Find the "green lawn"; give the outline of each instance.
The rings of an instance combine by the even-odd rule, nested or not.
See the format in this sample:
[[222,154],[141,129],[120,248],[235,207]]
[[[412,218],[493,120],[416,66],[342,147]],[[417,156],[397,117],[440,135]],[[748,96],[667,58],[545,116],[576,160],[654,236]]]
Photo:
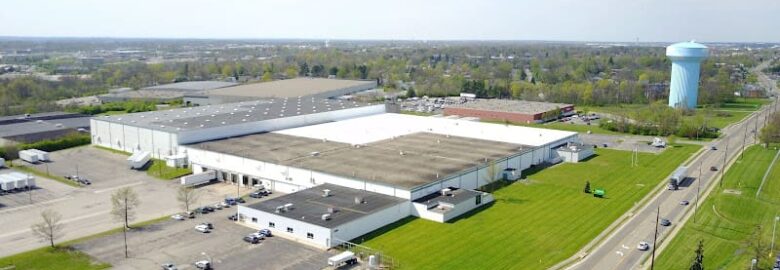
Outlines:
[[[762,235],[764,248],[768,246],[771,239],[772,221],[775,214],[780,213],[780,168],[780,164],[775,164],[758,200],[754,197],[766,170],[777,152],[760,146],[747,148],[743,160],[738,160],[726,173],[723,184],[723,190],[716,187],[700,207],[696,224],[691,217],[670,244],[658,258],[656,262],[659,269],[687,269],[695,255],[694,251],[699,240],[703,240],[704,248],[704,269],[748,269],[753,254],[746,243],[759,223],[763,228]],[[741,191],[740,195],[723,193],[724,189]],[[762,265],[769,262],[769,259],[764,259]],[[770,254],[768,250],[763,254]]]
[[49,269],[54,270],[79,270],[106,269],[112,267],[108,264],[95,262],[87,255],[78,251],[72,250],[66,247],[50,248],[52,247],[46,247],[14,255],[8,257],[0,258],[0,269],[12,269],[45,270]]
[[[596,156],[583,163],[559,165],[529,174],[526,180],[516,182],[495,192],[496,202],[479,212],[465,217],[453,223],[443,224],[421,219],[407,219],[391,226],[383,233],[370,234],[357,240],[367,239],[364,244],[395,258],[404,269],[545,269],[573,255],[664,180],[676,167],[698,150],[700,146],[685,145],[670,148],[658,155],[641,153],[639,157],[640,167],[630,168],[631,152],[598,148]],[[593,188],[604,188],[608,191],[606,199],[598,199],[582,192],[587,179]]]
[[[752,112],[756,110],[760,106],[770,101],[767,99],[749,99],[746,101],[739,100],[739,102],[722,104],[721,108],[713,109],[712,114],[707,119],[708,124],[713,127],[723,128],[744,118]],[[636,110],[648,106],[644,104],[623,104],[621,105],[616,105],[599,107],[589,106],[578,106],[578,111],[599,112],[613,114]],[[704,110],[698,109],[695,114],[704,114]],[[729,114],[728,116],[717,116],[718,112]],[[692,118],[696,115],[690,115],[688,116],[684,116],[684,118]]]
[[[542,124],[530,123],[509,122],[510,125],[524,126],[528,127],[541,128],[569,131],[577,132],[586,133],[590,131],[595,134],[600,134],[619,135],[624,133],[615,132],[608,130],[602,128],[597,125],[580,125],[568,123],[558,122],[550,122]],[[506,122],[502,121],[486,120],[482,120],[482,122],[492,123],[497,124],[506,124]]]
[[164,180],[170,180],[186,175],[191,174],[192,170],[189,168],[175,168],[166,166],[166,162],[162,160],[152,159],[152,163],[147,170],[147,174],[153,177]]

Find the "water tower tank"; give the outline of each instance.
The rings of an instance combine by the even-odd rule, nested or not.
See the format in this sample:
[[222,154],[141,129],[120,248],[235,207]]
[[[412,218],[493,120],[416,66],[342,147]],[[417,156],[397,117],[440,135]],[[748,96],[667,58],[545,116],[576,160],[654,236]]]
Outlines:
[[672,62],[671,85],[670,84],[669,107],[688,109],[695,109],[697,105],[699,76],[700,74],[700,64],[702,60],[708,56],[708,48],[701,44],[692,41],[688,42],[675,43],[667,47],[666,54]]

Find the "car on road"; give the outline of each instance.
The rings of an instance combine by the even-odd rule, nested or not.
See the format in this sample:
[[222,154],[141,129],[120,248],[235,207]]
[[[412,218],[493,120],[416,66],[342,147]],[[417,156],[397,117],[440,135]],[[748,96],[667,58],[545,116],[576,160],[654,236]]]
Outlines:
[[713,166],[711,166],[710,169],[710,171],[716,171],[719,169],[717,167]]
[[271,237],[272,235],[271,231],[268,229],[262,229],[258,231],[258,233],[264,235],[266,237]]
[[174,264],[170,263],[163,263],[161,266],[163,270],[178,270],[178,269]]
[[710,149],[714,151],[718,149],[717,148],[716,146],[711,146]]
[[643,251],[647,251],[649,248],[649,243],[645,241],[640,241],[637,247],[638,250]]
[[208,227],[208,226],[200,224],[194,227],[196,231],[198,231],[204,233],[209,233],[210,231]]
[[176,215],[172,215],[171,218],[175,220],[183,220],[186,218],[183,215],[179,214],[174,214]]
[[210,261],[206,260],[202,260],[194,263],[194,266],[199,269],[206,270],[212,269]]
[[659,223],[660,225],[665,226],[669,226],[671,225],[671,221],[667,219],[661,219]]
[[689,205],[689,201],[685,200],[684,200],[680,202],[680,205],[686,206]]

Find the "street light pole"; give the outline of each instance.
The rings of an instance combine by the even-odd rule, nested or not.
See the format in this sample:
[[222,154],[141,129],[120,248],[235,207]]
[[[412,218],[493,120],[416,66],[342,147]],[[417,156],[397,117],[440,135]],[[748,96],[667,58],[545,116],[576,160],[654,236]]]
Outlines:
[[658,224],[660,216],[660,205],[661,204],[657,205],[657,213],[655,225],[655,230],[654,234],[653,247],[651,261],[651,265],[650,269],[653,270],[654,270],[654,262],[655,256],[656,246],[658,231]]

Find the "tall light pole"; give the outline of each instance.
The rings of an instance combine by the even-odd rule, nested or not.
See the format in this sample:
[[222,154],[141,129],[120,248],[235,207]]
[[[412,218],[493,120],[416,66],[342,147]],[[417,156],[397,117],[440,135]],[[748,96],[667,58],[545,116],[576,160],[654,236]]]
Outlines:
[[651,265],[650,269],[653,270],[654,270],[654,262],[655,256],[656,246],[658,231],[658,224],[660,216],[660,205],[661,204],[657,205],[657,213],[655,225],[655,230],[654,234],[653,247],[651,261]]

